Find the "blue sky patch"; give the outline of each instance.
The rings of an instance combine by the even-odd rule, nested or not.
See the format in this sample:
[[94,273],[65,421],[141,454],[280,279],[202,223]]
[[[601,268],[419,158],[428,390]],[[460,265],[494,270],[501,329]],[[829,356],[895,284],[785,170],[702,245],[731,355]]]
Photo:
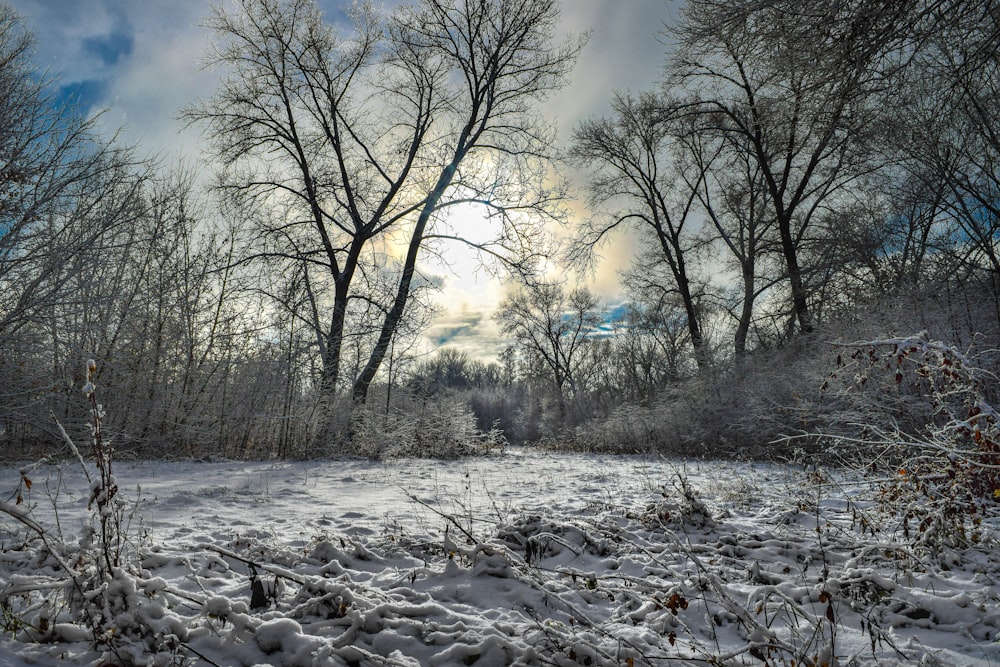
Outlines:
[[107,88],[107,83],[99,80],[92,79],[84,81],[74,82],[60,86],[53,101],[55,106],[60,107],[68,104],[78,110],[81,115],[85,115],[104,98]]

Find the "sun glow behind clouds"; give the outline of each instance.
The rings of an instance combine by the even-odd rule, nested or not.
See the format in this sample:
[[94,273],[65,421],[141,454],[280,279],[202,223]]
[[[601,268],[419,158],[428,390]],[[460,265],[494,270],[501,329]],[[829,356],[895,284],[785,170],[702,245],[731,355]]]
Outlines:
[[[491,362],[503,348],[504,342],[492,317],[497,304],[503,298],[504,284],[495,261],[469,244],[449,239],[436,240],[423,256],[422,264],[427,272],[441,276],[441,287],[437,301],[442,310],[425,335],[428,351],[447,345],[462,348],[475,358]],[[461,236],[471,243],[486,244],[496,235],[495,222],[489,220],[483,206],[471,204],[459,204],[454,206],[440,222],[439,234]]]

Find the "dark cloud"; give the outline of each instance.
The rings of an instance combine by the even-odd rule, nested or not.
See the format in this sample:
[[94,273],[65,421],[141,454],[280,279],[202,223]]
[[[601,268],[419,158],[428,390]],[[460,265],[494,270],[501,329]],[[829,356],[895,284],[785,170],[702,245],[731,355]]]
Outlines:
[[117,64],[123,56],[131,55],[134,43],[134,37],[130,32],[116,31],[109,34],[95,37],[89,37],[82,40],[81,47],[84,52],[95,56],[106,66],[112,66]]
[[436,347],[452,343],[457,339],[462,338],[474,337],[483,319],[483,313],[464,311],[459,313],[448,313],[433,323],[426,333],[426,336],[432,345]]

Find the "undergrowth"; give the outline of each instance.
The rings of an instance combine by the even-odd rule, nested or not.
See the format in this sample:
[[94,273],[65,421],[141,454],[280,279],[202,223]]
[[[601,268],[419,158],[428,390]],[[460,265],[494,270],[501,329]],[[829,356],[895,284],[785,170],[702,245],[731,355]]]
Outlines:
[[103,435],[104,407],[98,402],[95,382],[96,362],[86,361],[86,382],[82,389],[89,404],[88,422],[91,436],[88,461],[60,423],[56,422],[72,455],[80,465],[88,484],[87,507],[88,518],[78,536],[66,536],[59,521],[60,475],[56,490],[48,490],[55,524],[50,526],[36,516],[39,507],[30,495],[34,485],[31,477],[47,459],[22,467],[13,502],[0,501],[0,511],[20,524],[26,531],[22,542],[10,557],[20,557],[25,571],[35,570],[57,574],[11,579],[0,592],[0,628],[23,642],[75,641],[85,637],[109,665],[151,664],[152,656],[159,656],[155,664],[172,664],[181,662],[184,628],[170,628],[159,622],[161,609],[150,601],[160,589],[160,581],[150,581],[142,576],[137,545],[130,531],[137,505],[125,498],[114,472],[114,445]]
[[[305,664],[319,656],[336,664],[392,663],[378,652],[388,628],[397,633],[385,646],[397,647],[411,641],[423,651],[431,634],[448,664],[639,665],[688,664],[735,667],[839,667],[933,659],[919,644],[900,642],[900,633],[942,627],[986,643],[1000,631],[994,598],[972,589],[953,595],[969,570],[995,580],[1000,574],[995,553],[1000,420],[987,399],[987,377],[955,349],[918,337],[866,343],[844,359],[832,381],[845,378],[844,397],[880,384],[896,387],[902,401],[929,400],[927,427],[913,432],[865,423],[865,437],[828,436],[830,445],[855,456],[852,469],[798,465],[783,489],[761,475],[715,481],[715,506],[681,468],[662,484],[645,482],[648,501],[638,506],[616,505],[613,495],[575,512],[531,510],[472,503],[471,480],[448,508],[409,494],[440,528],[413,537],[400,530],[367,543],[334,534],[315,538],[305,550],[289,548],[264,531],[236,536],[229,544],[193,544],[191,553],[170,556],[155,544],[141,553],[130,525],[136,506],[125,499],[113,471],[114,449],[102,434],[103,411],[96,397],[93,362],[89,362],[85,392],[90,403],[90,462],[66,436],[65,440],[88,477],[88,524],[80,536],[65,537],[55,511],[55,525],[43,525],[36,511],[35,466],[24,467],[10,500],[0,506],[23,529],[3,559],[18,559],[20,571],[49,574],[9,579],[0,593],[0,628],[23,642],[88,641],[109,665],[213,663],[203,647],[250,646],[268,658],[297,643],[283,664]],[[375,457],[422,454],[424,446],[410,424],[374,415],[360,430]],[[505,616],[507,620],[468,630],[468,618],[432,598],[440,592],[476,591],[480,585],[500,599],[474,593],[461,601]],[[440,428],[465,435],[476,432],[466,413],[442,409],[425,414],[428,423],[447,416]],[[211,593],[211,586],[222,574],[245,579],[247,601]],[[201,592],[177,590],[154,572],[159,568],[185,568]],[[372,581],[378,572],[394,579],[385,591]]]
[[1000,416],[988,398],[998,380],[955,347],[931,340],[925,332],[914,336],[870,341],[849,346],[850,353],[838,357],[838,366],[823,388],[832,392],[831,383],[839,383],[839,396],[863,403],[877,400],[897,407],[898,420],[868,420],[853,424],[857,436],[827,435],[824,441],[849,464],[880,477],[877,499],[886,516],[892,515],[902,540],[935,554],[977,545],[984,539],[983,520],[1000,502]]

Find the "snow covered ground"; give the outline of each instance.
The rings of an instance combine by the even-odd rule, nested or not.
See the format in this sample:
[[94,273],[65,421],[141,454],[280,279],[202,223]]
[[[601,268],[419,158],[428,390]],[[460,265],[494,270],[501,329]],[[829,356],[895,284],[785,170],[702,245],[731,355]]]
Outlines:
[[[981,546],[935,556],[909,546],[892,518],[870,500],[873,491],[858,481],[790,466],[679,462],[643,458],[555,454],[513,448],[502,456],[450,462],[417,460],[250,463],[140,462],[115,464],[119,486],[137,505],[128,533],[139,554],[139,569],[108,584],[121,628],[146,628],[113,656],[92,648],[90,629],[71,620],[58,569],[20,523],[0,514],[0,665],[118,665],[126,658],[150,664],[243,665],[795,665],[1000,665],[1000,561],[991,517],[984,524]],[[38,468],[19,508],[32,506],[32,516],[71,545],[78,543],[89,491],[78,466]],[[0,489],[11,504],[20,476],[17,467],[0,468]]]

